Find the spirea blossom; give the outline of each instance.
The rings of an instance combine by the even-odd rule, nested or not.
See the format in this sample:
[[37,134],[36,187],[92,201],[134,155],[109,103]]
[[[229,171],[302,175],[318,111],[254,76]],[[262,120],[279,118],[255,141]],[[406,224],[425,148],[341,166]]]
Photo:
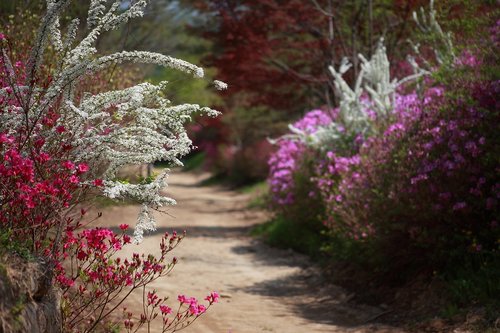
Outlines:
[[228,87],[228,85],[224,82],[218,80],[214,80],[213,83],[216,89],[219,90],[226,90]]
[[[142,83],[121,90],[105,91],[93,94],[86,92],[76,93],[75,84],[85,78],[99,73],[117,64],[132,63],[145,63],[158,65],[190,74],[197,78],[203,78],[203,68],[180,59],[157,53],[142,51],[125,51],[104,55],[97,55],[96,42],[101,34],[117,28],[131,19],[142,16],[149,1],[143,0],[133,1],[127,9],[120,8],[120,2],[109,3],[99,0],[91,1],[88,12],[87,33],[77,40],[79,20],[72,20],[65,31],[61,29],[59,17],[70,0],[55,1],[47,0],[47,13],[43,18],[32,50],[26,63],[10,60],[8,52],[0,52],[0,61],[5,71],[0,89],[0,134],[3,141],[15,133],[23,133],[19,123],[26,127],[26,133],[35,133],[38,139],[43,139],[38,148],[43,151],[52,142],[60,141],[66,157],[61,163],[66,170],[74,172],[67,181],[78,186],[91,184],[100,189],[105,196],[114,199],[130,199],[143,203],[135,233],[137,241],[141,240],[143,231],[155,229],[154,216],[148,210],[157,210],[176,202],[160,193],[166,179],[166,170],[151,183],[144,185],[124,184],[115,180],[116,171],[125,166],[165,161],[173,165],[181,165],[179,158],[192,150],[192,144],[184,126],[196,112],[214,117],[218,115],[217,111],[194,104],[173,105],[164,95],[163,91],[168,88],[167,81],[158,84]],[[38,78],[40,69],[44,64],[44,54],[50,42],[60,57],[49,82],[40,82]],[[213,85],[220,89],[227,89],[227,84],[216,80]],[[19,151],[20,156],[28,156],[30,151]],[[50,155],[40,155],[39,159],[48,159]]]

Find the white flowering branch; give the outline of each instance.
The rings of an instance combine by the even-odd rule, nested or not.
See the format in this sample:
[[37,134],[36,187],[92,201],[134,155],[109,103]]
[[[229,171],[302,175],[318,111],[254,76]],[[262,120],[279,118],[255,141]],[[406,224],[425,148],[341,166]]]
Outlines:
[[[413,12],[413,19],[420,30],[427,35],[434,35],[436,43],[433,46],[436,58],[436,59],[441,66],[446,63],[446,60],[450,59],[453,61],[456,57],[452,40],[452,36],[450,32],[446,33],[443,31],[436,17],[436,11],[434,8],[434,0],[430,0],[429,9],[427,14],[423,8],[420,8],[420,13]],[[414,50],[419,54],[418,46],[414,46]]]
[[[135,242],[141,242],[144,231],[154,230],[156,225],[150,210],[175,204],[175,200],[161,195],[161,189],[165,186],[168,170],[157,176],[148,184],[127,184],[115,180],[116,172],[124,166],[165,161],[172,165],[181,165],[179,158],[191,151],[192,145],[184,126],[194,113],[201,113],[210,116],[218,116],[217,111],[194,104],[172,105],[163,92],[168,87],[166,81],[158,84],[143,83],[120,90],[75,96],[75,89],[81,79],[103,71],[111,66],[128,62],[158,65],[187,73],[199,79],[204,76],[203,69],[191,63],[165,55],[142,51],[124,51],[97,57],[96,42],[102,33],[117,28],[131,19],[143,16],[148,0],[135,0],[128,9],[121,8],[121,1],[96,0],[91,0],[86,21],[88,33],[76,44],[79,20],[74,18],[62,33],[59,18],[71,0],[47,0],[47,14],[43,17],[28,63],[25,83],[20,86],[7,54],[3,48],[0,55],[7,70],[8,78],[13,89],[1,89],[0,95],[15,94],[20,101],[19,106],[5,106],[11,108],[0,114],[0,132],[10,132],[16,122],[25,122],[28,133],[34,130],[44,131],[45,146],[62,139],[53,127],[49,131],[41,126],[40,119],[50,110],[58,110],[57,128],[63,127],[71,132],[71,136],[65,136],[60,143],[73,147],[69,152],[69,158],[76,162],[90,164],[93,177],[104,179],[103,194],[112,199],[131,199],[142,204],[135,231]],[[49,40],[60,58],[52,80],[47,87],[38,86],[36,81]],[[227,89],[227,84],[217,80],[212,82],[217,90]]]

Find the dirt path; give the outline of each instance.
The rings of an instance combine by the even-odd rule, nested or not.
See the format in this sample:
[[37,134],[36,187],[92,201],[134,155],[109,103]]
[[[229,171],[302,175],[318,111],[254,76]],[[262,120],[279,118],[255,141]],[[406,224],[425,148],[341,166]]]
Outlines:
[[[147,237],[139,247],[129,246],[129,256],[133,252],[157,252],[158,243],[164,231],[187,230],[187,237],[173,254],[181,260],[170,276],[156,282],[153,287],[159,291],[159,295],[169,295],[174,298],[180,293],[201,298],[214,289],[224,297],[195,323],[183,331],[187,333],[248,333],[267,332],[290,333],[329,332],[404,332],[400,329],[370,324],[370,320],[384,311],[377,308],[353,304],[349,301],[352,297],[340,288],[325,285],[317,271],[308,261],[306,257],[291,252],[270,248],[247,236],[251,225],[265,221],[265,213],[246,209],[249,196],[217,187],[199,187],[199,183],[205,175],[197,175],[190,173],[175,173],[170,176],[167,192],[178,201],[178,205],[169,209],[171,216],[163,215],[158,218],[159,231]],[[121,223],[135,224],[138,206],[114,206],[102,210],[103,214],[100,225],[117,226]],[[130,300],[129,307],[140,306],[142,300],[137,296]]]

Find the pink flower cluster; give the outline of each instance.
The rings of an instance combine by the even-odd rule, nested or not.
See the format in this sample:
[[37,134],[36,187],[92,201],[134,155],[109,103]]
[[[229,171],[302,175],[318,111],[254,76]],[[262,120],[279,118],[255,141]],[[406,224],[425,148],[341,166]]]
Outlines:
[[[174,249],[184,237],[176,234],[165,234],[160,245],[160,256],[133,254],[132,258],[123,259],[116,256],[123,247],[130,243],[130,237],[125,232],[129,226],[120,224],[121,234],[115,234],[112,230],[101,228],[86,229],[76,234],[71,228],[67,229],[64,251],[55,255],[65,258],[65,263],[60,260],[56,261],[56,280],[63,291],[63,308],[65,328],[68,331],[77,331],[84,325],[97,325],[97,321],[93,320],[82,322],[81,317],[90,317],[97,311],[105,311],[110,314],[118,305],[109,304],[104,300],[115,299],[119,305],[130,292],[136,289],[142,289],[151,282],[169,273],[178,261],[174,257],[166,264],[168,253]],[[172,310],[164,306],[159,307],[161,302],[155,292],[147,292],[147,305],[158,309],[164,316]],[[125,292],[125,288],[131,290]]]
[[[270,169],[268,181],[272,195],[272,199],[275,204],[279,206],[284,206],[293,204],[295,200],[293,190],[294,184],[293,175],[297,168],[300,159],[305,149],[304,145],[300,142],[287,139],[279,140],[277,150],[270,157],[268,162]],[[333,119],[328,114],[320,110],[311,110],[304,117],[292,125],[296,128],[311,134],[315,132],[321,126],[329,125]]]
[[[39,249],[49,230],[60,222],[57,212],[62,212],[75,203],[74,198],[75,192],[84,190],[81,184],[89,169],[86,163],[75,164],[68,160],[68,154],[72,147],[64,143],[64,133],[59,135],[60,142],[47,144],[45,139],[48,133],[55,131],[54,125],[59,115],[53,110],[39,116],[36,124],[31,124],[24,122],[17,123],[15,128],[10,128],[8,132],[0,132],[0,195],[2,207],[0,214],[0,227],[13,229],[20,240],[26,239],[25,233],[29,234],[35,248]],[[16,91],[6,71],[6,65],[0,59],[0,89],[4,89],[5,94],[0,95],[0,113],[4,114],[21,115],[26,110],[22,105],[22,99],[26,97],[27,91]],[[17,84],[23,84],[24,63],[18,60],[15,65]]]
[[[498,116],[498,103],[493,97],[500,89],[500,83],[496,82],[473,83],[466,87],[469,100],[444,96],[442,89],[430,89],[423,100],[417,100],[414,94],[400,100],[405,107],[396,109],[396,119],[381,136],[369,138],[362,146],[358,155],[349,158],[337,157],[334,152],[328,153],[327,164],[321,165],[319,175],[316,180],[326,206],[325,223],[333,230],[353,239],[364,239],[373,235],[375,240],[384,235],[391,235],[392,240],[410,238],[401,249],[419,246],[434,248],[451,246],[447,242],[460,242],[463,248],[486,251],[495,249],[498,230],[491,227],[498,219],[497,209],[500,198],[500,185],[494,176],[497,167],[491,158],[494,154],[495,129],[491,125]],[[443,239],[444,234],[455,236]]]
[[[270,158],[271,173],[269,179],[273,202],[283,216],[290,221],[302,211],[307,210],[307,215],[319,217],[334,239],[380,246],[380,255],[389,258],[396,256],[395,248],[399,248],[399,262],[405,262],[405,255],[414,251],[424,252],[423,248],[439,251],[454,248],[456,252],[469,250],[493,253],[498,250],[500,186],[498,179],[498,125],[500,105],[497,97],[500,92],[500,81],[484,79],[485,75],[480,69],[486,63],[479,57],[466,52],[455,65],[458,74],[455,80],[425,90],[422,96],[415,92],[395,95],[395,107],[391,116],[383,122],[375,117],[370,118],[378,130],[364,138],[345,135],[346,144],[312,152],[299,143],[288,140],[280,141],[277,152]],[[316,117],[302,119],[294,125],[312,133],[317,123],[324,125],[331,121],[325,114],[324,123]],[[310,198],[316,199],[322,204],[312,207]],[[300,184],[311,180],[309,187]],[[431,261],[440,259],[435,254]],[[298,188],[308,191],[299,193]]]
[[187,304],[190,314],[194,315],[198,315],[203,313],[206,311],[206,307],[202,304],[198,304],[198,300],[196,298],[192,297],[185,297],[184,295],[180,295],[178,296],[178,300],[182,306],[182,304]]
[[147,301],[144,311],[139,318],[135,319],[133,313],[123,309],[124,319],[124,326],[127,332],[136,332],[144,325],[149,325],[152,320],[160,314],[163,324],[161,332],[176,331],[185,327],[195,320],[200,316],[205,313],[210,306],[218,301],[219,295],[214,291],[204,299],[208,301],[208,305],[199,304],[199,301],[194,297],[187,297],[181,294],[177,299],[179,303],[178,309],[175,313],[171,307],[165,304],[168,298],[162,298],[157,295],[156,291],[146,293],[145,297]]
[[20,232],[19,236],[24,232],[30,232],[35,231],[37,244],[45,237],[47,231],[59,222],[54,217],[53,212],[68,208],[72,204],[73,194],[79,187],[79,178],[88,169],[85,163],[68,168],[67,161],[60,163],[49,153],[40,149],[36,151],[32,151],[29,155],[25,154],[18,149],[19,144],[8,134],[0,133],[0,174],[1,180],[0,195],[3,207],[0,213],[0,225],[13,227]]
[[[355,191],[356,184],[365,182],[365,175],[361,169],[362,161],[366,156],[365,151],[372,149],[372,144],[376,137],[370,137],[365,140],[355,136],[353,145],[345,145],[351,149],[339,149],[340,147],[326,152],[316,165],[313,180],[321,196],[325,212],[323,219],[323,224],[335,232],[356,240],[364,239],[375,232],[373,224],[370,220],[347,217],[344,211],[346,198],[350,198]],[[391,137],[396,140],[406,136],[407,123],[417,121],[422,115],[422,105],[428,105],[434,97],[442,95],[442,90],[435,88],[428,91],[421,101],[415,92],[406,95],[396,94],[395,99],[395,105],[391,121],[383,132],[381,138]],[[361,207],[357,207],[357,209],[365,210],[369,207],[365,204]],[[367,99],[364,104],[371,105]],[[375,116],[372,121],[376,121]]]

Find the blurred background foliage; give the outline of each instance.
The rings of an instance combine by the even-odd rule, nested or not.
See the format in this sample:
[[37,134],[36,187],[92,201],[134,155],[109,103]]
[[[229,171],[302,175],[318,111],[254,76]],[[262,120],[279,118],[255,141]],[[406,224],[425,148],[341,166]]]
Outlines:
[[[195,80],[186,75],[158,67],[127,67],[135,70],[134,76],[141,76],[153,82],[169,81],[167,96],[175,103],[195,103],[210,105],[223,111],[224,116],[216,120],[196,120],[191,132],[195,145],[204,151],[204,159],[197,158],[206,168],[236,185],[241,185],[265,179],[268,172],[267,159],[273,148],[266,139],[277,137],[285,132],[289,123],[314,108],[331,108],[338,103],[326,70],[330,64],[338,68],[342,58],[347,57],[355,66],[346,74],[350,83],[357,74],[359,60],[357,54],[371,55],[379,39],[383,36],[393,63],[401,63],[399,70],[410,70],[403,62],[410,49],[407,39],[416,37],[411,17],[413,10],[426,4],[427,0],[382,0],[376,1],[354,0],[348,1],[326,0],[156,0],[151,2],[144,17],[127,23],[122,29],[107,34],[99,41],[98,50],[103,53],[119,50],[149,50],[178,57],[205,67],[207,80]],[[45,1],[35,0],[20,0],[0,2],[0,21],[5,24],[23,12],[42,13]],[[89,1],[73,1],[67,12],[67,20],[74,17],[85,17]],[[210,84],[214,77],[229,83],[228,92],[216,94]],[[131,5],[129,0],[123,0],[123,6]],[[80,19],[83,28],[86,20]],[[467,6],[456,4],[460,9]]]
[[[144,17],[130,21],[121,29],[107,33],[98,40],[98,49],[100,53],[109,53],[122,50],[146,50],[169,55],[183,59],[199,65],[202,59],[210,54],[212,47],[212,43],[197,33],[192,33],[190,26],[198,26],[203,20],[199,12],[183,2],[176,0],[155,0],[150,3]],[[180,102],[213,105],[219,102],[220,98],[209,85],[216,73],[216,69],[205,67],[207,80],[196,80],[174,71],[154,66],[140,67],[140,76],[156,83],[164,80],[169,81],[170,87],[167,92],[170,99],[176,103]],[[22,24],[24,23],[15,21],[25,13],[31,13],[38,16],[45,11],[45,1],[35,0],[0,1],[0,22],[4,28],[16,22]],[[62,22],[63,26],[76,17],[80,18],[80,23],[83,29],[85,25],[85,19],[89,3],[88,1],[73,1],[66,11],[66,22]],[[130,1],[123,1],[122,7],[130,6]],[[32,27],[35,31],[37,27],[35,23]]]
[[213,171],[227,176],[234,183],[243,184],[265,178],[268,171],[267,158],[273,149],[267,142],[268,137],[277,137],[285,132],[288,124],[313,108],[331,108],[338,103],[327,69],[329,65],[339,66],[342,58],[347,57],[354,65],[347,75],[350,83],[357,75],[359,59],[358,54],[371,55],[379,39],[384,37],[392,61],[403,62],[409,48],[406,39],[412,37],[414,30],[411,25],[411,12],[428,1],[414,0],[410,1],[388,0],[381,1],[291,0],[208,0],[204,1],[191,1],[192,5],[206,16],[204,24],[193,27],[214,44],[212,53],[203,59],[205,64],[217,68],[219,78],[229,83],[230,87],[219,106],[226,114],[221,125],[226,127],[230,134],[217,144],[220,148],[205,157],[210,161],[225,161],[224,165],[220,165]]
[[[428,5],[426,0],[153,0],[144,18],[131,21],[120,30],[105,35],[98,46],[100,53],[134,49],[155,51],[184,59],[204,67],[208,80],[195,80],[183,74],[152,66],[141,67],[127,66],[107,74],[114,84],[128,84],[134,78],[145,78],[152,82],[169,81],[168,97],[176,103],[197,103],[211,106],[222,111],[224,116],[214,119],[196,119],[190,129],[195,145],[199,147],[186,161],[186,169],[193,170],[203,168],[213,172],[215,181],[227,181],[237,186],[259,183],[256,187],[262,193],[263,181],[268,175],[268,158],[275,149],[267,140],[287,133],[287,125],[299,119],[312,109],[328,111],[339,104],[327,69],[329,65],[339,68],[342,58],[346,57],[354,66],[344,75],[351,86],[359,72],[359,53],[369,58],[380,39],[384,38],[394,77],[402,78],[412,70],[405,58],[413,52],[409,40],[431,46],[435,36],[418,32],[412,18],[412,12]],[[379,250],[368,242],[359,244],[328,231],[318,216],[327,214],[316,197],[310,196],[316,155],[307,153],[294,179],[297,204],[275,215],[273,220],[259,227],[256,232],[265,236],[271,244],[304,252],[317,259],[336,261],[335,274],[340,282],[356,285],[357,290],[375,281],[388,285],[391,280],[401,284],[414,277],[419,269],[433,278],[444,261],[447,265],[441,273],[456,301],[450,305],[454,310],[473,301],[483,301],[498,293],[498,251],[490,257],[454,246],[432,243],[425,252],[428,257],[400,251],[412,241],[381,241]],[[457,54],[465,50],[485,57],[485,63],[498,63],[498,42],[491,44],[491,22],[500,22],[497,0],[442,0],[435,3],[441,27],[453,35]],[[0,22],[4,31],[22,30],[19,49],[27,49],[39,14],[43,11],[45,1],[37,0],[0,1]],[[458,90],[457,82],[499,80],[498,66],[482,66],[480,73],[440,71],[434,74],[434,79],[442,85],[452,87],[450,100],[470,97],[470,92]],[[410,207],[406,203],[395,205],[383,195],[378,208],[370,210],[358,209],[355,213],[363,212],[381,225],[388,224],[392,213],[406,222],[410,220],[396,209],[407,213]],[[89,1],[73,1],[67,12],[67,18],[85,17]],[[374,166],[374,174],[379,176],[386,167],[387,179],[398,176],[388,163]],[[215,78],[228,82],[229,90],[216,94],[210,82]],[[447,241],[463,237],[453,229],[448,234],[437,228],[430,230]],[[411,214],[420,224],[424,209],[414,209]],[[483,124],[493,139],[492,121]],[[432,48],[423,46],[423,57],[433,53]],[[365,194],[369,199],[376,194],[370,186]],[[432,197],[423,194],[420,203],[432,201]],[[498,161],[488,155],[488,168]],[[363,204],[362,191],[353,193]],[[440,258],[439,265],[431,265],[431,258]],[[256,206],[263,207],[270,200],[257,202]],[[450,226],[458,220],[451,214]],[[483,227],[484,232],[491,238],[491,232]],[[455,117],[457,107],[449,113]],[[386,275],[389,266],[393,276]],[[436,222],[441,215],[429,219]],[[396,254],[403,261],[394,261]],[[123,6],[128,6],[130,1],[123,1]],[[459,188],[463,182],[455,181]],[[482,216],[470,220],[479,221]]]

